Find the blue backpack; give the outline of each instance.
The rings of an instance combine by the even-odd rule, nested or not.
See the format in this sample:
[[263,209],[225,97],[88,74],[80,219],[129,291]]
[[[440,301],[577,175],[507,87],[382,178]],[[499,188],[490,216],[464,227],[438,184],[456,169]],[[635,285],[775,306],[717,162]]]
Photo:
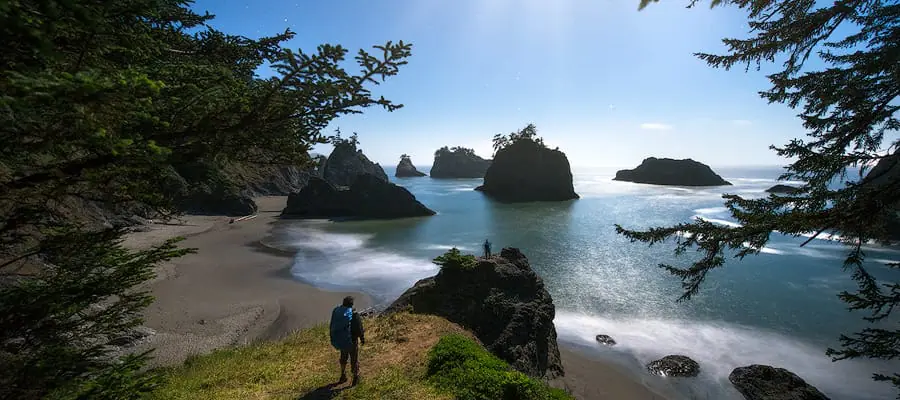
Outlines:
[[341,305],[335,308],[332,313],[330,324],[330,338],[332,346],[339,350],[348,348],[352,345],[351,325],[353,310],[349,307],[345,307]]

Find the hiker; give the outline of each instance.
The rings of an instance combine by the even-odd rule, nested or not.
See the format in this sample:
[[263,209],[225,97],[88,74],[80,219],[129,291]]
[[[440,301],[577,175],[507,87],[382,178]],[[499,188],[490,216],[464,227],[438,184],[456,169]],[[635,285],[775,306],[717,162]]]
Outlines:
[[359,365],[358,360],[359,344],[365,344],[364,330],[362,323],[362,319],[358,313],[353,311],[354,299],[352,296],[348,296],[343,299],[342,304],[334,308],[331,318],[330,325],[330,338],[332,346],[341,352],[339,361],[341,369],[341,373],[339,383],[347,382],[346,369],[348,358],[351,364],[351,372],[353,375],[351,385],[355,386],[359,380]]
[[486,239],[483,245],[484,249],[484,257],[487,258],[491,257],[491,243]]

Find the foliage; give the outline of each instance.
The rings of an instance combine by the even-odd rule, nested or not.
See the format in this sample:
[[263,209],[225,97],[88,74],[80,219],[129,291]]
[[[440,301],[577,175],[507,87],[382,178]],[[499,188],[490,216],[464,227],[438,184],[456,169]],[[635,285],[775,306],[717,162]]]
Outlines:
[[494,155],[504,148],[520,141],[526,141],[524,140],[532,141],[540,146],[545,146],[542,138],[537,136],[537,130],[535,124],[529,124],[524,128],[517,132],[512,132],[506,135],[496,134],[493,138],[493,145]]
[[466,271],[473,270],[478,264],[476,257],[470,254],[462,254],[458,248],[454,247],[443,254],[437,257],[433,261],[433,263],[440,266],[442,270],[461,270]]
[[461,335],[446,335],[430,351],[428,359],[427,374],[430,380],[438,387],[452,392],[458,400],[554,400],[573,399],[562,390],[548,387],[544,384],[517,371],[512,370],[508,364],[491,354],[471,339]]
[[448,146],[444,146],[435,151],[435,158],[439,158],[443,156],[452,156],[456,155],[468,157],[476,157],[474,149],[458,146],[450,148]]
[[401,161],[406,161],[410,160],[411,157],[409,155],[404,153],[404,154],[401,155]]
[[335,148],[342,147],[346,147],[352,150],[352,151],[356,151],[359,144],[358,135],[355,131],[349,138],[342,138],[341,135],[340,129],[338,128],[333,136],[328,138],[328,142],[332,144]]
[[[370,87],[397,73],[410,53],[410,45],[402,42],[375,46],[377,57],[361,50],[354,58],[362,71],[355,75],[341,67],[348,51],[340,46],[322,45],[311,53],[281,47],[294,32],[256,39],[226,34],[210,27],[212,16],[194,13],[188,0],[56,1],[21,0],[0,4],[0,29],[4,51],[0,55],[0,195],[0,398],[34,399],[54,393],[56,397],[125,398],[136,395],[153,383],[138,374],[146,355],[124,358],[122,363],[110,354],[108,344],[139,323],[139,312],[151,299],[135,286],[151,278],[154,264],[185,253],[170,243],[142,252],[125,250],[118,244],[122,231],[92,224],[85,210],[96,206],[114,213],[152,212],[159,217],[172,214],[177,196],[175,170],[187,165],[214,166],[229,162],[268,164],[306,164],[311,146],[327,141],[320,131],[339,115],[357,113],[373,105],[393,110],[401,106],[371,95]],[[260,79],[254,72],[267,63],[275,75]]]
[[[896,158],[900,81],[900,5],[891,1],[864,0],[821,3],[813,1],[734,0],[712,2],[733,5],[749,12],[750,37],[746,39],[727,39],[723,41],[728,50],[726,55],[697,54],[712,67],[729,69],[737,65],[749,66],[784,59],[783,69],[768,76],[773,87],[760,95],[771,103],[782,103],[801,110],[799,116],[808,132],[808,140],[796,139],[782,147],[771,147],[781,156],[794,159],[780,179],[806,181],[798,194],[770,196],[760,199],[747,199],[737,195],[724,195],[725,204],[740,227],[719,226],[703,220],[640,231],[616,226],[616,231],[632,240],[655,244],[674,238],[676,255],[696,247],[702,256],[688,268],[660,265],[682,281],[685,291],[680,300],[688,299],[697,293],[708,272],[723,265],[729,250],[738,258],[759,253],[774,231],[797,237],[806,233],[834,233],[847,245],[848,254],[842,266],[858,284],[858,290],[838,294],[851,310],[868,312],[866,320],[873,323],[886,320],[900,301],[900,283],[878,281],[864,265],[863,244],[890,239],[890,221],[896,219],[900,185],[896,172],[887,168],[873,176],[865,176],[871,165],[878,161],[891,162]],[[896,359],[900,354],[900,332],[894,323],[885,328],[874,326],[853,334],[840,336],[841,348],[827,350],[834,360],[861,357]],[[804,63],[814,55],[828,66],[821,70],[813,70]],[[873,379],[890,381],[900,389],[900,373],[889,376],[877,374]],[[847,173],[853,167],[860,167],[857,177]],[[837,187],[830,183],[840,179],[846,183]],[[887,268],[896,269],[900,264],[888,264]],[[650,2],[642,0],[641,8]]]

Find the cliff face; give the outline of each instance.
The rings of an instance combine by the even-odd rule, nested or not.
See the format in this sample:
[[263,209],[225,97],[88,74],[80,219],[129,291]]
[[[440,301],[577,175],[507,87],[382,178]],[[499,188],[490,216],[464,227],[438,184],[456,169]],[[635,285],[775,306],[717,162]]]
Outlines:
[[[869,171],[863,180],[863,184],[877,187],[898,182],[900,179],[900,150],[898,150],[892,155],[882,159]],[[881,202],[888,205],[881,208],[885,213],[883,220],[886,239],[893,241],[900,241],[900,204],[895,197],[891,198],[890,192],[883,195],[890,198]]]
[[484,184],[476,189],[499,201],[506,202],[554,201],[562,201],[580,198],[573,188],[573,178],[567,157],[562,151],[550,149],[530,139],[523,139],[515,142],[498,151],[484,178]]
[[419,171],[418,171],[411,161],[410,157],[401,157],[401,160],[397,166],[395,176],[398,177],[422,177],[427,175]]
[[489,351],[508,362],[516,369],[530,376],[552,378],[564,375],[557,344],[557,337],[553,320],[555,316],[555,306],[541,279],[531,268],[526,257],[516,248],[504,248],[500,255],[486,259],[480,258],[473,270],[450,269],[444,268],[435,276],[421,280],[399,297],[385,312],[392,313],[411,307],[413,312],[438,315],[472,330]]
[[282,213],[282,218],[360,218],[387,219],[435,215],[434,211],[430,210],[421,203],[405,188],[382,180],[369,173],[358,176],[349,188],[339,188],[318,177],[311,177],[307,185],[297,193],[293,193],[288,196],[287,204]]
[[676,159],[650,157],[644,160],[637,168],[630,170],[621,170],[617,172],[614,180],[648,184],[682,186],[719,186],[731,184],[718,175],[708,166],[699,162],[690,159],[674,160]]
[[386,182],[390,181],[388,176],[380,165],[371,161],[363,154],[361,150],[357,150],[356,146],[348,143],[342,143],[337,145],[327,159],[323,169],[323,177],[330,183],[337,186],[350,186],[356,179],[357,175],[370,174]]
[[434,161],[429,175],[433,178],[483,178],[488,168],[491,164],[491,160],[486,160],[476,155],[471,149],[459,148],[449,149],[445,147],[436,151]]

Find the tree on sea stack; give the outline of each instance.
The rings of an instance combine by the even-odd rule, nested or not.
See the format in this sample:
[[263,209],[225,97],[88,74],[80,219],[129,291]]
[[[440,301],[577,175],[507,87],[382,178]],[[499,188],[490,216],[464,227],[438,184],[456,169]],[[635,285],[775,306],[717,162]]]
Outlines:
[[[401,106],[371,95],[369,87],[396,73],[410,53],[410,45],[400,42],[376,46],[377,57],[360,50],[356,58],[362,72],[353,74],[342,67],[347,51],[339,46],[321,45],[313,54],[281,47],[295,35],[290,31],[260,40],[226,34],[208,26],[213,16],[196,14],[184,0],[65,1],[21,0],[0,5],[3,50],[0,54],[0,282],[0,398],[30,399],[47,398],[135,399],[154,386],[154,377],[141,372],[149,354],[115,357],[110,351],[134,339],[133,328],[141,323],[140,312],[152,299],[141,285],[153,276],[155,264],[188,253],[173,241],[139,252],[121,247],[123,229],[92,224],[86,214],[97,207],[115,213],[143,213],[165,218],[174,210],[173,166],[202,161],[235,161],[251,163],[303,165],[309,163],[308,149],[327,140],[320,131],[336,117],[376,105],[392,110]],[[275,76],[260,79],[254,72],[264,64],[271,65]]]
[[[712,5],[732,5],[749,12],[750,38],[723,40],[728,50],[724,55],[696,54],[713,67],[729,69],[735,66],[751,66],[784,59],[783,69],[768,76],[772,87],[760,95],[772,103],[782,103],[801,110],[799,115],[808,131],[808,139],[794,139],[782,147],[771,147],[782,156],[796,159],[780,178],[807,182],[796,193],[773,195],[760,199],[746,199],[737,195],[723,195],[732,216],[743,226],[731,227],[700,221],[638,231],[616,226],[616,231],[635,241],[656,244],[674,238],[676,255],[696,247],[702,256],[689,267],[661,266],[682,280],[685,291],[680,301],[695,296],[709,271],[724,264],[727,254],[740,258],[758,253],[775,230],[796,237],[809,232],[817,236],[834,232],[847,247],[848,253],[842,265],[858,284],[858,289],[838,294],[851,310],[863,311],[873,327],[840,337],[841,348],[826,351],[835,360],[863,357],[891,360],[900,356],[900,331],[895,323],[887,327],[876,323],[889,317],[900,301],[900,283],[877,280],[863,264],[865,242],[890,240],[888,221],[895,220],[900,192],[900,179],[887,168],[866,175],[874,163],[889,159],[898,147],[900,75],[900,3],[876,0],[820,2],[809,0],[712,0]],[[891,382],[900,390],[900,374],[875,375],[874,380]],[[824,70],[813,70],[804,64],[813,55],[828,65]],[[847,180],[846,186],[830,189],[828,183],[837,178]],[[861,167],[858,176],[846,172],[852,167]],[[641,0],[641,9],[652,0]],[[894,270],[899,264],[888,264]]]

